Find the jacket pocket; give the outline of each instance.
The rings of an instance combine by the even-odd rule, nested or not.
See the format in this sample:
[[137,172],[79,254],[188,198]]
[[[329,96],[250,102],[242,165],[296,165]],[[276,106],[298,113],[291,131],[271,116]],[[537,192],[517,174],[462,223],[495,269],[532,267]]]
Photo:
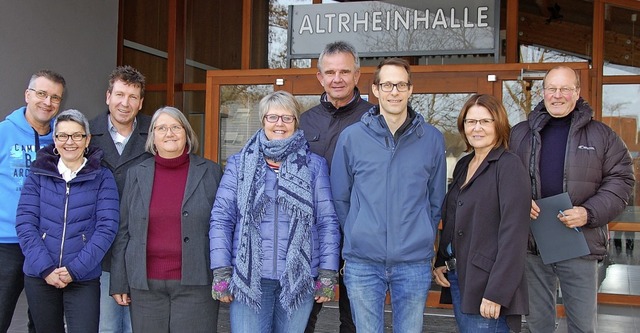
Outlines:
[[485,257],[478,253],[477,253],[472,256],[471,262],[473,265],[486,272],[489,273],[493,267],[495,261],[496,260]]

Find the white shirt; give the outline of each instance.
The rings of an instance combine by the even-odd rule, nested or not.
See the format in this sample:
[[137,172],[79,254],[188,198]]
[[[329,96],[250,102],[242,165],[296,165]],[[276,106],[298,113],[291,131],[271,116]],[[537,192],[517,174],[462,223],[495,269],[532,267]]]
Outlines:
[[66,166],[61,158],[60,158],[57,166],[60,174],[65,181],[68,182],[75,178],[76,177],[78,172],[85,166],[87,162],[87,158],[83,158],[83,162],[81,166],[75,171],[73,171]]

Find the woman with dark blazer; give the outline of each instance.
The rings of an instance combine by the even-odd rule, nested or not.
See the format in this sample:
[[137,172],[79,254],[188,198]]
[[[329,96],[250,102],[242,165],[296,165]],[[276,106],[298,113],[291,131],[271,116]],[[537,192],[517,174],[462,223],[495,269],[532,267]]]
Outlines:
[[121,204],[121,224],[113,247],[110,292],[118,304],[125,306],[130,305],[133,332],[216,332],[219,301],[211,299],[212,272],[210,268],[208,231],[210,213],[222,173],[220,166],[193,153],[197,148],[197,139],[194,131],[180,110],[170,107],[163,107],[156,111],[151,121],[146,149],[155,156],[132,168],[128,172]]
[[528,298],[526,280],[524,274],[531,201],[529,177],[519,157],[507,151],[510,129],[505,109],[495,97],[488,95],[474,95],[464,105],[457,121],[459,131],[470,153],[459,160],[455,168],[452,181],[443,206],[443,228],[434,269],[434,281],[443,288],[443,302],[450,295],[453,303],[456,320],[460,332],[499,332],[520,331],[521,315],[528,314]]

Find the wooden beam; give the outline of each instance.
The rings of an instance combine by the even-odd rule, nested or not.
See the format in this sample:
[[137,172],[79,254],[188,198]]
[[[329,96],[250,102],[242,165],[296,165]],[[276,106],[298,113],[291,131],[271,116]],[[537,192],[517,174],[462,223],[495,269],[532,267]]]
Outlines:
[[186,0],[169,0],[168,21],[168,49],[167,66],[166,99],[166,104],[182,109],[183,105],[183,92],[176,89],[184,82],[184,72],[186,61],[185,43],[186,39],[186,31],[185,27],[186,17]]
[[205,119],[204,142],[203,152],[204,157],[219,163],[219,158],[220,144],[219,140],[220,118],[220,111],[218,107],[220,104],[220,85],[214,83],[215,78],[207,74],[206,85],[206,89],[207,91],[205,103]]
[[597,300],[598,298],[598,304],[622,305],[625,306],[633,306],[637,307],[640,306],[640,296],[636,295],[613,294],[603,293],[598,293]]
[[602,95],[603,87],[602,89],[604,58],[604,48],[605,10],[605,3],[601,0],[595,0],[593,3],[594,8],[593,13],[593,23],[592,56],[592,84],[591,95],[592,97],[590,102],[594,110],[595,118],[601,121],[602,117],[602,105],[603,99]]
[[123,65],[124,43],[124,0],[119,0],[118,9],[118,16],[117,39],[117,47],[116,62],[117,66]]
[[[241,69],[250,69],[251,57],[251,30],[252,18],[252,0],[243,0],[242,9],[242,30],[241,53]],[[265,13],[267,15],[269,14]]]
[[505,61],[508,63],[515,63],[519,62],[518,39],[518,28],[519,8],[518,1],[507,1],[506,28],[506,49],[504,50],[505,54]]

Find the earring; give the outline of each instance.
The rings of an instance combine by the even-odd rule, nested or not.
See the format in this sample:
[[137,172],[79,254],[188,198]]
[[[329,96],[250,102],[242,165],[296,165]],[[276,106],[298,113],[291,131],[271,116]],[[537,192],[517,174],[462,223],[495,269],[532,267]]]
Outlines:
[[87,155],[89,150],[88,147],[85,147],[84,151],[84,155]]
[[57,156],[59,156],[59,152],[55,146],[53,149],[53,154]]

